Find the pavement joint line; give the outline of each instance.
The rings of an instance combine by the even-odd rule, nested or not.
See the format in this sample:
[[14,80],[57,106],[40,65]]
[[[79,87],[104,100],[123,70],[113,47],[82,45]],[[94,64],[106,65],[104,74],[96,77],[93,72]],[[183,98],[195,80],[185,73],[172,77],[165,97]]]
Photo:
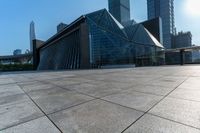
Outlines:
[[188,79],[189,79],[189,75],[185,80],[175,87],[175,88],[162,98],[156,103],[148,110],[141,116],[131,124],[121,132],[123,133],[129,128],[133,125],[146,114],[156,106],[162,101],[165,99],[173,92],[180,86]]
[[127,108],[140,112],[145,113],[142,115],[146,115],[146,114],[155,116],[163,119],[177,123],[183,125],[194,128],[200,130],[200,128],[199,128],[189,125],[176,121],[170,119],[157,115],[147,112],[140,110],[130,107],[126,106],[113,102],[103,99],[100,99],[100,100],[113,104],[121,106]]
[[[158,102],[154,107],[151,108],[154,108],[156,105],[159,104],[162,100],[164,100],[166,97],[171,97],[169,96],[173,91],[176,90],[178,87],[175,87],[175,89],[170,92],[168,95],[167,95],[163,99],[161,99],[161,101]],[[97,100],[97,99],[103,100],[101,98],[93,99],[93,100]],[[145,114],[144,114],[145,115],[145,114],[149,114],[148,111],[147,112],[145,112]],[[187,79],[185,81],[183,81],[183,84],[189,77],[187,77]],[[164,119],[168,120],[167,118],[163,118]],[[113,73],[118,72],[118,71],[113,72]],[[62,87],[58,86],[59,88],[62,88]],[[177,123],[179,123],[179,122],[173,121]],[[185,124],[181,123],[180,124],[185,125]],[[164,77],[164,76],[160,76],[160,77]],[[63,88],[64,89],[66,90],[66,88]],[[30,82],[30,81],[27,81],[27,82]],[[140,93],[143,93],[143,92],[140,92]],[[113,103],[113,104],[116,104],[116,103]],[[186,125],[186,126],[189,126],[189,125]],[[182,83],[179,85],[180,86]],[[121,72],[120,70],[119,72]],[[155,80],[154,78],[153,80]],[[97,81],[99,81],[98,79]],[[89,95],[90,97],[92,97]],[[185,99],[186,101],[187,99]],[[126,108],[128,108],[125,106]],[[153,114],[151,114],[152,116]],[[157,116],[158,118],[159,116]],[[171,120],[172,122],[173,120]],[[190,126],[191,128],[192,126]],[[91,74],[88,74],[91,75]],[[59,78],[62,79],[62,78]],[[15,83],[12,83],[15,84]],[[140,116],[143,117],[143,116]],[[162,117],[159,117],[162,118]],[[19,82],[19,83],[21,83]],[[127,70],[128,71],[128,70]],[[188,76],[188,75],[187,75]],[[84,77],[84,76],[83,76]],[[34,79],[34,78],[33,78]],[[101,80],[102,81],[102,80]],[[40,81],[39,81],[40,82]],[[81,84],[81,83],[80,83]],[[71,91],[71,90],[70,91]],[[172,97],[173,98],[173,97]],[[176,98],[175,98],[176,99]],[[184,99],[183,99],[184,100]],[[105,101],[105,100],[104,100]],[[107,101],[108,102],[108,101]],[[135,110],[135,109],[134,109]],[[149,110],[150,111],[150,110]],[[58,111],[59,112],[59,111]],[[141,111],[140,111],[141,112]],[[156,115],[155,115],[156,116]],[[138,119],[139,120],[139,119]],[[169,119],[170,120],[170,119]],[[194,128],[194,127],[193,127]],[[128,128],[127,128],[128,129]],[[198,129],[198,128],[197,129]]]
[[[34,80],[28,81],[16,81],[11,83],[1,84],[0,85],[0,86],[7,85],[17,84],[22,83],[33,82],[38,80],[32,79]],[[27,77],[26,76],[26,78],[27,78]]]
[[[77,106],[79,106],[83,104],[87,104],[86,103],[100,99],[100,98],[88,95],[80,93],[78,94],[80,94],[91,97],[92,98],[94,99],[88,100],[86,101],[72,106],[65,108],[64,108],[60,110],[55,111],[47,114],[41,109],[42,111],[45,115],[49,115],[64,111],[65,110],[69,110],[67,109],[73,108]],[[28,94],[29,93],[27,93],[23,90],[25,93],[25,94],[29,96],[29,98],[33,100],[35,104],[38,104],[36,103],[35,102]],[[66,88],[63,88],[59,86],[55,86],[64,90],[66,90]],[[67,88],[67,91],[73,92],[75,91],[68,90]],[[21,87],[20,87],[21,89],[23,88]],[[43,81],[38,81],[41,82]],[[38,106],[39,108],[39,105]]]
[[77,106],[83,105],[90,102],[95,101],[100,99],[98,98],[94,99],[92,99],[81,103],[79,104],[74,105],[66,108],[64,108],[60,110],[53,112],[47,114],[48,116],[54,114],[67,110],[70,110],[72,108],[79,107]]
[[18,126],[24,124],[28,122],[30,122],[34,120],[41,119],[39,118],[45,117],[44,113],[43,115],[36,118],[31,119],[26,121],[24,121],[20,123],[9,126],[5,128],[0,129],[0,131],[3,131],[10,128]]
[[49,120],[61,133],[63,133],[61,129],[53,122],[45,112],[41,109],[39,105],[37,105],[37,104],[30,96],[19,84],[18,86],[23,90],[21,91],[25,91],[24,92],[29,98],[38,108]]
[[158,96],[162,97],[166,95],[152,93],[148,92],[145,92],[132,89],[134,90],[130,89],[127,89],[130,90],[131,90],[131,91],[145,94],[151,95]]
[[[106,72],[107,75],[107,73],[111,73],[122,72],[130,70],[129,69],[121,71],[118,70],[109,72]],[[83,74],[79,75],[74,74],[75,76],[80,77],[90,76],[92,74],[90,73],[91,74],[87,74],[81,75]],[[36,78],[25,76],[27,75],[20,75],[30,79],[34,79]],[[51,70],[50,72],[54,73],[55,72],[63,72],[61,71],[54,71],[52,72]],[[105,73],[101,74],[95,73],[99,75],[105,75],[103,74]],[[96,70],[103,70],[101,69],[93,69]],[[65,70],[62,71],[67,72]],[[54,75],[50,75],[48,76],[52,76]],[[94,74],[93,72],[92,75]],[[70,70],[69,72],[71,72]],[[56,76],[55,74],[54,76]],[[93,70],[92,69],[92,71],[93,71]],[[72,72],[72,74],[73,74],[73,73]],[[62,78],[62,77],[61,76],[61,78]],[[54,78],[53,77],[53,79],[54,79]],[[55,77],[55,79],[56,79],[56,78]]]
[[168,98],[170,98],[180,100],[188,101],[193,102],[200,103],[200,101],[194,100],[183,98],[181,98],[173,96],[168,96]]
[[126,108],[136,111],[140,112],[145,113],[145,111],[140,110],[130,107],[117,103],[103,99],[100,98],[99,100],[112,104],[120,106]]
[[18,83],[16,82],[14,83],[12,83],[0,84],[0,88],[2,86],[10,85],[14,85]]
[[[75,92],[83,95],[88,96],[94,99],[87,101],[87,102],[97,99],[101,99],[98,97],[93,97],[95,96],[88,95],[84,93],[79,92],[68,89],[58,85],[54,84],[53,84],[50,82],[46,81],[42,81],[36,80],[38,82],[46,84],[50,84],[54,86],[55,87],[57,87],[63,90],[70,91],[71,92]],[[23,88],[23,86],[22,88],[19,84],[18,86],[20,86],[21,90]],[[60,111],[55,111],[58,112]],[[26,94],[28,94],[27,92]],[[83,103],[85,103],[84,101]],[[81,83],[80,82],[80,84],[81,84]],[[25,92],[25,91],[24,90],[24,92]],[[66,107],[66,109],[67,109],[67,108]],[[53,113],[54,113],[54,112],[53,111]]]
[[[49,82],[51,81],[41,80],[36,80],[34,81],[40,82],[46,84],[50,84],[55,86],[60,87],[59,85]],[[86,82],[77,83],[69,85],[70,86],[77,85],[81,85],[83,83],[91,83],[88,81],[84,81]],[[70,89],[64,88],[66,91],[66,89],[72,91]],[[62,78],[54,78],[57,79],[64,79]],[[95,80],[93,81],[97,81],[99,80]],[[61,88],[63,88],[62,86]]]
[[[56,87],[58,87],[68,91],[76,92],[77,93],[91,97],[93,97],[95,99],[100,99],[105,97],[108,96],[120,93],[120,92],[125,91],[131,89],[131,87],[141,86],[139,85],[141,84],[137,84],[134,86],[132,85],[128,87],[125,87],[124,90],[122,90],[118,92],[106,95],[101,97],[97,97],[90,95],[89,95],[85,93],[79,92],[81,91],[72,90],[68,88],[63,88],[65,87],[49,82],[51,81],[41,80],[43,81],[36,80],[34,81],[40,82],[46,84],[50,84]],[[133,91],[145,94],[149,94],[157,96],[166,96],[164,95],[158,95],[151,93],[147,93],[133,90]],[[164,75],[160,76],[154,79],[152,79],[146,82],[149,82],[154,80],[162,78],[160,77],[164,77],[167,75],[163,76]],[[91,83],[87,81],[88,82],[84,82],[75,84],[69,85],[70,87],[74,85],[81,85],[83,83]],[[93,80],[96,81],[100,81],[104,82],[104,80]],[[63,79],[61,78],[53,78],[56,79]],[[115,82],[119,83],[117,81],[113,81]],[[140,111],[142,110],[137,110]],[[128,71],[127,69],[126,71]],[[90,75],[89,73],[88,75]],[[83,75],[82,77],[84,77]],[[75,78],[74,76],[73,78]],[[146,86],[148,86],[147,84]],[[119,103],[118,105],[120,105]],[[133,107],[132,109],[134,109]]]
[[[74,90],[69,90],[71,89],[65,88],[63,87],[52,83],[47,81],[41,81],[37,80],[38,82],[46,84],[50,84],[61,89],[68,91],[73,92],[87,96],[91,97],[95,99],[100,99],[97,97],[95,97],[84,93],[78,92]],[[78,84],[74,84],[77,85],[82,84],[80,83]]]
[[[76,75],[71,77],[72,78],[76,78],[76,76],[78,76],[82,78],[84,78],[85,77],[90,80],[92,79],[88,78],[85,76],[91,76],[91,74],[86,74],[84,75]],[[106,72],[108,73],[112,73],[121,72],[133,70],[134,69],[126,69],[128,70],[118,71],[117,70],[112,72]],[[164,75],[158,77],[157,78],[151,79],[145,82],[148,82],[158,79],[165,76],[162,76]],[[38,81],[38,80],[32,77],[28,77],[24,75],[20,75],[26,77],[27,78],[35,80],[33,81]],[[68,77],[60,77],[58,78],[51,78],[54,79],[60,79],[67,78]],[[95,81],[102,81],[103,82],[107,80],[102,79],[104,80],[100,80],[96,79]],[[119,82],[114,80],[111,82],[115,82],[117,83]],[[88,81],[84,82],[82,83],[91,83]],[[41,81],[45,81],[49,79],[44,79]],[[96,73],[99,75],[103,75],[104,74],[100,74]],[[170,76],[170,73],[169,75],[165,75],[166,76]],[[120,83],[124,83],[126,82],[122,82]],[[54,75],[49,75],[52,76]],[[29,82],[31,81],[26,81]],[[68,79],[69,78],[70,78],[69,76]],[[50,78],[49,80],[51,80]],[[48,80],[47,82],[49,82]],[[128,83],[127,81],[126,83]],[[80,82],[79,84],[81,84]]]
[[[151,79],[145,82],[149,82],[160,78],[164,76],[159,76],[159,77],[152,79]],[[110,81],[118,83],[121,81],[112,80]],[[108,81],[104,79],[102,80],[96,80],[99,81]],[[130,82],[121,82],[122,83],[126,83],[126,84]],[[137,77],[136,76],[136,78],[137,78]]]
[[[84,94],[86,93],[77,92],[76,90],[77,93],[92,97],[94,98],[94,99],[81,103],[76,105],[65,108],[51,113],[47,114],[44,112],[45,115],[50,115],[55,114],[59,112],[61,112],[65,110],[68,110],[77,106],[81,106],[80,105],[88,103],[92,101],[99,100],[110,103],[116,105],[126,108],[130,108],[129,109],[144,113],[146,112],[139,110],[138,110],[130,107],[124,106],[123,105],[112,102],[102,99],[101,98],[105,97],[110,95],[117,94],[117,93],[110,94],[102,97],[96,97],[89,95]],[[50,83],[51,84],[55,86],[63,89],[66,90],[73,91],[68,89],[67,89],[57,85]],[[48,83],[50,82],[39,81],[37,82]],[[120,92],[123,91],[122,89]]]
[[181,125],[183,125],[189,127],[194,128],[198,130],[200,130],[200,128],[195,127],[190,125],[188,125],[184,123],[173,120],[172,120],[168,118],[167,118],[157,115],[150,113],[146,113],[149,115],[150,115],[161,118],[162,119],[163,119],[173,122],[177,123]]
[[[56,114],[54,113],[60,112],[64,110],[65,110],[78,106],[92,101],[100,99],[100,98],[89,95],[85,95],[87,94],[76,92],[83,95],[88,96],[94,99],[88,100],[84,102],[78,103],[80,104],[73,105],[69,107],[64,108],[50,113],[44,113],[47,115]],[[74,91],[66,89],[67,88],[63,88],[59,86],[54,85],[54,86],[67,91],[74,92]],[[43,81],[39,81],[37,82],[41,82]],[[26,94],[28,94],[27,92]],[[53,84],[52,83],[52,85],[53,85]]]
[[151,93],[143,92],[138,91],[130,89],[125,89],[127,90],[122,90],[122,91],[111,94],[109,94],[105,96],[104,96],[100,98],[104,98],[108,96],[112,96],[113,95],[122,93],[130,90],[130,91],[144,94],[149,95],[155,96],[164,97],[166,95],[160,95]]
[[[108,94],[104,96],[98,97],[93,96],[89,94],[84,93],[79,91],[68,89],[70,88],[65,88],[72,91],[78,92],[76,93],[79,93],[93,97],[97,98],[101,98],[111,95],[116,94],[129,89],[131,86],[127,86],[129,87],[119,88],[122,89],[117,92],[111,93],[113,94]],[[60,86],[61,88],[65,89],[64,87]],[[80,84],[82,83],[78,84],[76,85],[82,85]],[[73,87],[73,85],[69,86],[72,87]],[[87,82],[86,81],[86,83],[87,83]],[[114,87],[114,89],[115,89],[115,88]]]
[[[93,98],[95,99],[99,97],[95,97],[87,94],[73,90],[71,90],[67,88],[65,88],[59,85],[57,85],[49,82],[46,83],[50,84],[61,89],[65,90],[65,91],[70,91],[70,92],[78,93],[78,94],[85,95],[85,96],[88,96]],[[45,83],[46,82],[40,81],[41,82]],[[79,85],[79,84],[75,84],[75,85]],[[80,83],[81,84],[81,83]]]
[[[119,93],[130,88],[132,86],[130,86],[123,88],[121,88],[125,90],[121,90],[118,92],[110,94],[100,97],[93,96],[79,91],[68,89],[70,88],[64,88],[64,87],[50,82],[46,81],[37,81],[39,82],[47,84],[50,84],[56,87],[69,91],[81,94],[87,96],[97,99],[98,99],[111,95]],[[88,82],[83,82],[81,83],[69,85],[71,87],[74,85],[81,85],[83,83],[90,83]]]
[[[100,99],[106,97],[106,96],[110,96],[110,95],[118,94],[129,89],[129,87],[125,87],[125,88],[120,88],[125,90],[119,90],[119,92],[111,93],[111,94],[108,94],[104,96],[98,97],[98,96],[92,96],[93,95],[87,94],[76,90],[72,90],[68,88],[64,88],[65,87],[59,86],[59,85],[52,84],[53,85],[57,87],[64,89],[64,90],[72,91],[72,92],[78,93],[83,95],[85,95],[90,97],[96,98],[96,99]],[[79,85],[79,84],[76,84],[76,85]],[[73,85],[71,85],[72,87]],[[50,83],[51,84],[51,83]],[[81,84],[81,83],[80,84]]]

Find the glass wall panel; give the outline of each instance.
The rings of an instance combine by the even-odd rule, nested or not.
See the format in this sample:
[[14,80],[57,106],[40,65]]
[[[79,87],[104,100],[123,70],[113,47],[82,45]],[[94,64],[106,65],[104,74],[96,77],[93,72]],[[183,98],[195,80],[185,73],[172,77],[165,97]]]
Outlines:
[[70,69],[79,69],[80,67],[80,34],[79,30],[76,31],[67,36],[63,37],[57,41],[53,43],[53,44],[43,48],[40,51],[40,63],[38,67],[39,70],[51,70]]

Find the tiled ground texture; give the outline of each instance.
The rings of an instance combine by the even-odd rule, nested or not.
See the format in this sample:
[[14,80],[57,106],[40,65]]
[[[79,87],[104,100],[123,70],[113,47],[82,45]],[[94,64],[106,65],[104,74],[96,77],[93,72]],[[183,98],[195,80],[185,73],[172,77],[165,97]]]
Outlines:
[[147,67],[143,68],[121,69],[92,70],[70,71],[44,72],[32,72],[9,74],[11,73],[0,73],[0,133],[57,133],[61,132],[66,133],[121,133],[119,132],[131,133],[200,133],[200,66],[195,66],[183,66]]

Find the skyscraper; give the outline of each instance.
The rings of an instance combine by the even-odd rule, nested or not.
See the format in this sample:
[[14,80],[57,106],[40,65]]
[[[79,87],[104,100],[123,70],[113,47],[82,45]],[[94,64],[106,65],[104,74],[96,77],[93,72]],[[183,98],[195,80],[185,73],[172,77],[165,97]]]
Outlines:
[[34,23],[33,20],[30,24],[30,52],[34,51],[33,50],[33,42],[32,42],[35,38],[36,40],[35,29]]
[[120,23],[125,22],[130,20],[130,0],[108,0],[109,11],[115,18],[116,19],[117,19]]
[[63,23],[61,23],[57,25],[57,32],[59,32],[63,30],[63,29],[67,27],[67,24]]
[[161,17],[162,18],[163,34],[163,43],[165,47],[166,48],[168,49],[172,47],[172,35],[176,34],[175,33],[175,29],[174,12],[174,0],[147,0],[148,18],[149,20],[157,17]]

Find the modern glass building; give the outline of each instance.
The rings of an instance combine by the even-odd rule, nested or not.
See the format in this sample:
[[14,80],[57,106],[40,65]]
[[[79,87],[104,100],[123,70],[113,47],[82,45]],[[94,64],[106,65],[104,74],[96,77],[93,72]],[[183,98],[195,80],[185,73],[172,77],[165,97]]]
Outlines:
[[147,0],[148,15],[148,19],[152,19],[157,17],[161,17],[162,19],[162,23],[163,29],[162,27],[163,33],[163,41],[164,47],[168,49],[172,47],[172,40],[171,36],[175,34],[176,31],[175,30],[174,12],[174,0]]
[[120,23],[130,21],[130,0],[108,0],[109,11]]
[[84,15],[79,18],[70,24],[64,29],[60,32],[56,34],[44,43],[38,50],[39,55],[39,59],[38,69],[43,70],[76,69],[82,69],[97,68],[101,68],[108,65],[121,65],[134,64],[137,66],[146,66],[163,64],[164,60],[163,47],[149,31],[141,24],[131,24],[124,27],[105,9],[88,14]]

